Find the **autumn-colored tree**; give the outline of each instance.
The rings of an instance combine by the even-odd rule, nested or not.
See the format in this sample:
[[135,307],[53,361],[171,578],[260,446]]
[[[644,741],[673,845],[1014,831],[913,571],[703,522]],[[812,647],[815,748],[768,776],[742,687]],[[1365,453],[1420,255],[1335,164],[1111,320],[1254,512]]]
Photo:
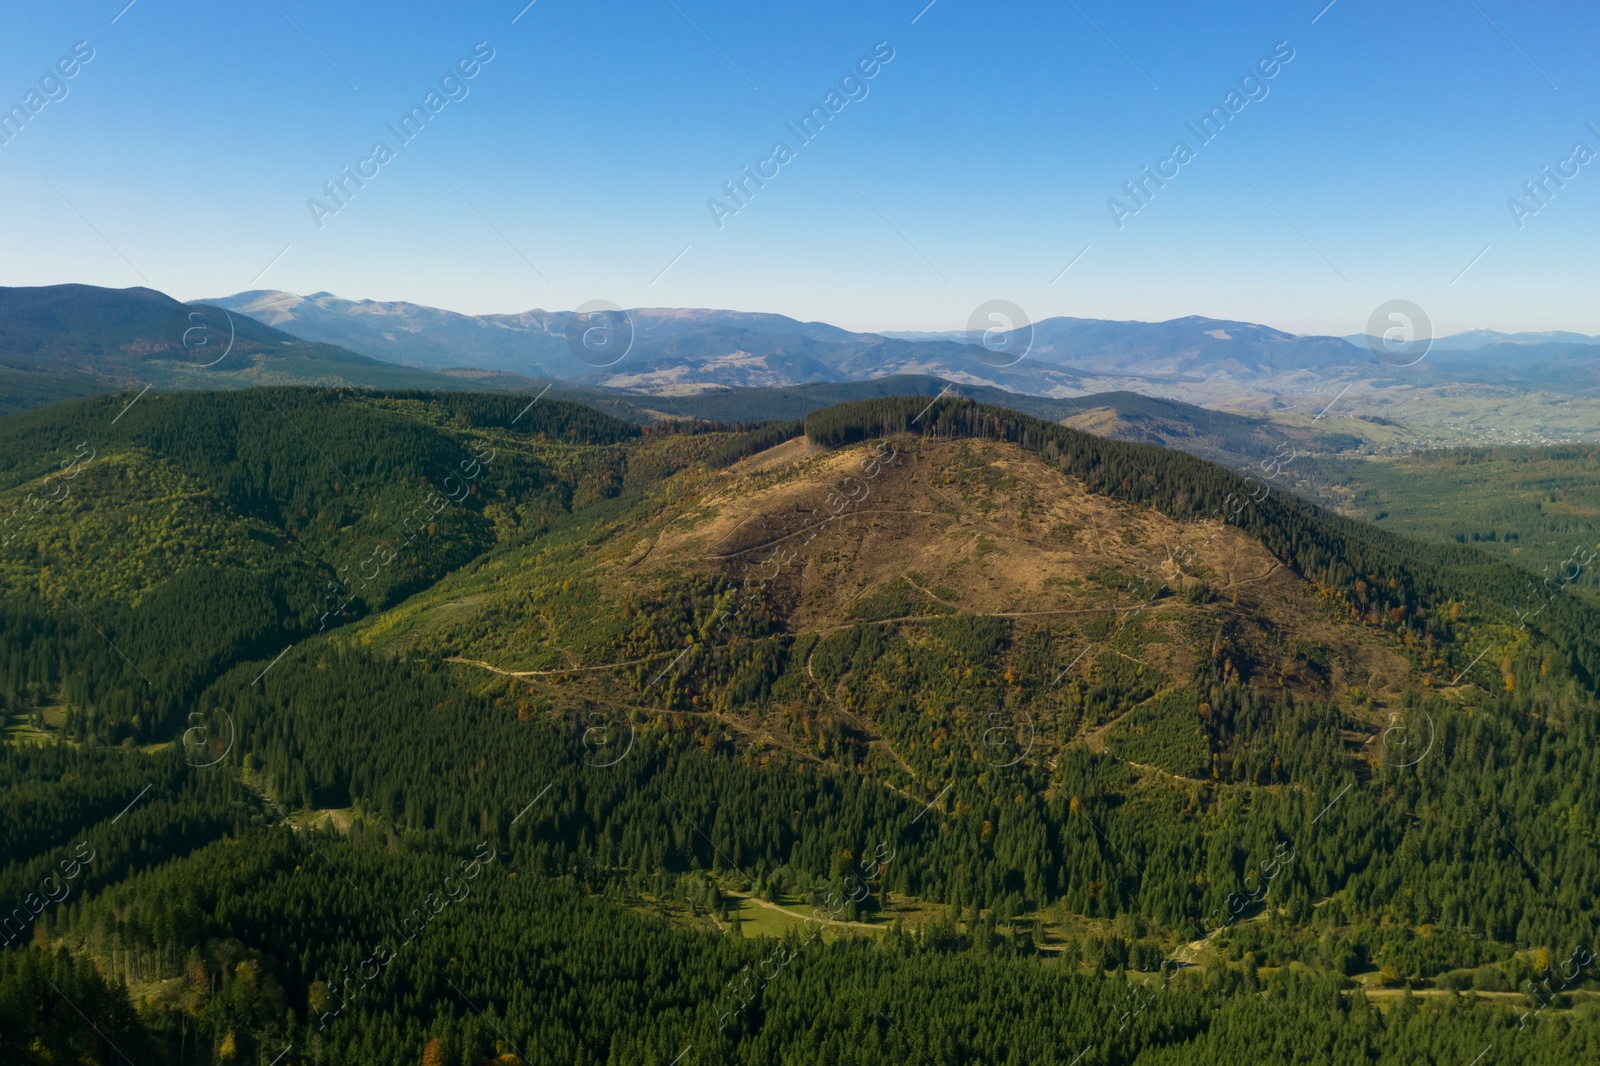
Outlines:
[[203,960],[193,955],[186,960],[185,969],[185,976],[188,986],[194,991],[203,993],[210,990],[210,976]]

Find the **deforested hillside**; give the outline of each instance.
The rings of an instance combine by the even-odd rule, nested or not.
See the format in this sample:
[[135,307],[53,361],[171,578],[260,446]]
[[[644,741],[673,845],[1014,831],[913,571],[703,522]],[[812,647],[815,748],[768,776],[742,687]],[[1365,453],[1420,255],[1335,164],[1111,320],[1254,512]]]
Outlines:
[[[837,755],[894,777],[910,766],[916,779],[952,770],[1009,731],[1025,737],[1017,759],[1047,763],[1073,743],[1153,751],[1164,746],[1132,712],[1205,690],[1196,677],[1214,674],[1274,700],[1285,694],[1340,703],[1351,720],[1377,723],[1430,666],[1390,635],[1329,609],[1325,598],[1246,533],[1220,520],[1184,522],[1095,493],[1032,454],[1000,441],[904,438],[827,450],[796,439],[737,465],[688,494],[632,516],[595,544],[592,527],[531,554],[503,551],[442,588],[363,626],[363,637],[511,678],[530,697],[713,712],[745,741]],[[1188,776],[1229,776],[1238,745],[1229,709],[1199,711],[1199,698],[1171,723],[1184,745],[1148,762]]]

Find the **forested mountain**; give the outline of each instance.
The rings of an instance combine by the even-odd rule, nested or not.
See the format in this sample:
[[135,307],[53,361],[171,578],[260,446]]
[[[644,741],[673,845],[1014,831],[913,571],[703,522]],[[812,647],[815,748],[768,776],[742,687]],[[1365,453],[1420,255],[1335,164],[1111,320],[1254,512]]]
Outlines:
[[0,1061],[24,1063],[1119,1063],[1575,1063],[1600,1050],[1593,905],[1600,887],[1600,610],[1560,589],[1529,614],[1526,570],[1467,544],[1410,541],[1187,454],[948,395],[882,396],[758,424],[634,423],[552,397],[289,388],[78,399],[1,420],[0,697],[8,724],[0,761]]
[[0,414],[24,410],[56,399],[146,387],[214,389],[243,388],[266,384],[303,384],[434,389],[464,387],[448,378],[396,366],[323,343],[310,343],[214,305],[184,304],[149,288],[107,289],[82,284],[24,288],[0,288]]

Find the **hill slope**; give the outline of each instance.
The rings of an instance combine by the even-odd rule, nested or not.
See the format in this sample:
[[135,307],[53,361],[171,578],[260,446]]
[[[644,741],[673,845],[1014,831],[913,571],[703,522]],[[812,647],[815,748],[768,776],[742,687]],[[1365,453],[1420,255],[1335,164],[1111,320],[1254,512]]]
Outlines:
[[[986,724],[1003,721],[1029,734],[1029,758],[1050,762],[1066,743],[1085,743],[1146,699],[1193,692],[1195,674],[1210,671],[1323,700],[1359,687],[1370,702],[1347,713],[1374,721],[1421,677],[1389,641],[1323,612],[1316,592],[1240,529],[1220,522],[1187,523],[1105,499],[1030,454],[999,442],[922,441],[881,456],[863,445],[819,452],[797,439],[740,463],[669,508],[641,513],[609,529],[598,548],[556,539],[534,560],[511,551],[485,561],[440,590],[359,627],[360,639],[386,649],[434,655],[517,679],[546,699],[710,709],[745,737],[828,756],[846,737],[875,773],[935,780],[982,750]],[[1195,716],[1186,750],[1143,759],[1167,770],[1208,777],[1238,757],[1232,741],[1202,739]],[[976,671],[982,680],[950,689],[940,678],[952,663]],[[794,726],[820,715],[845,735],[795,733]],[[910,664],[911,674],[890,684],[880,664],[885,657]],[[1076,659],[1071,678],[1057,676]]]

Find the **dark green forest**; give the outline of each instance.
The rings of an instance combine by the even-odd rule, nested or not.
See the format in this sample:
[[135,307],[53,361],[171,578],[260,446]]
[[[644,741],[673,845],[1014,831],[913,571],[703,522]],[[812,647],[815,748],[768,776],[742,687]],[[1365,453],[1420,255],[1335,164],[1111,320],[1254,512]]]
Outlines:
[[[1016,1063],[1567,1063],[1600,1060],[1595,901],[1600,897],[1600,615],[1582,596],[1558,595],[1527,617],[1528,570],[1465,543],[1410,541],[1177,451],[1112,441],[973,401],[894,396],[813,411],[801,422],[632,425],[576,404],[483,394],[276,389],[199,394],[80,399],[0,419],[0,498],[13,517],[0,553],[0,1063],[51,1063]],[[1317,631],[1383,648],[1416,677],[1395,697],[1329,683],[1336,651],[1266,630],[1195,566],[1166,580],[1102,564],[1081,594],[1112,606],[1083,625],[1104,652],[1088,659],[1024,612],[976,615],[912,572],[802,632],[791,577],[704,571],[624,594],[586,584],[583,563],[687,507],[711,514],[743,461],[803,436],[816,449],[858,450],[871,477],[926,444],[993,442],[1040,462],[1136,518],[1237,531],[1315,593]],[[490,594],[504,586],[548,636],[525,677],[462,667],[522,621]],[[1151,604],[1192,619],[1193,673],[1166,679],[1134,664],[1158,631]],[[625,671],[606,689],[567,661],[583,633]],[[996,756],[995,726],[1023,712],[1049,743]],[[760,744],[736,727],[754,712],[789,721],[791,743]]]

